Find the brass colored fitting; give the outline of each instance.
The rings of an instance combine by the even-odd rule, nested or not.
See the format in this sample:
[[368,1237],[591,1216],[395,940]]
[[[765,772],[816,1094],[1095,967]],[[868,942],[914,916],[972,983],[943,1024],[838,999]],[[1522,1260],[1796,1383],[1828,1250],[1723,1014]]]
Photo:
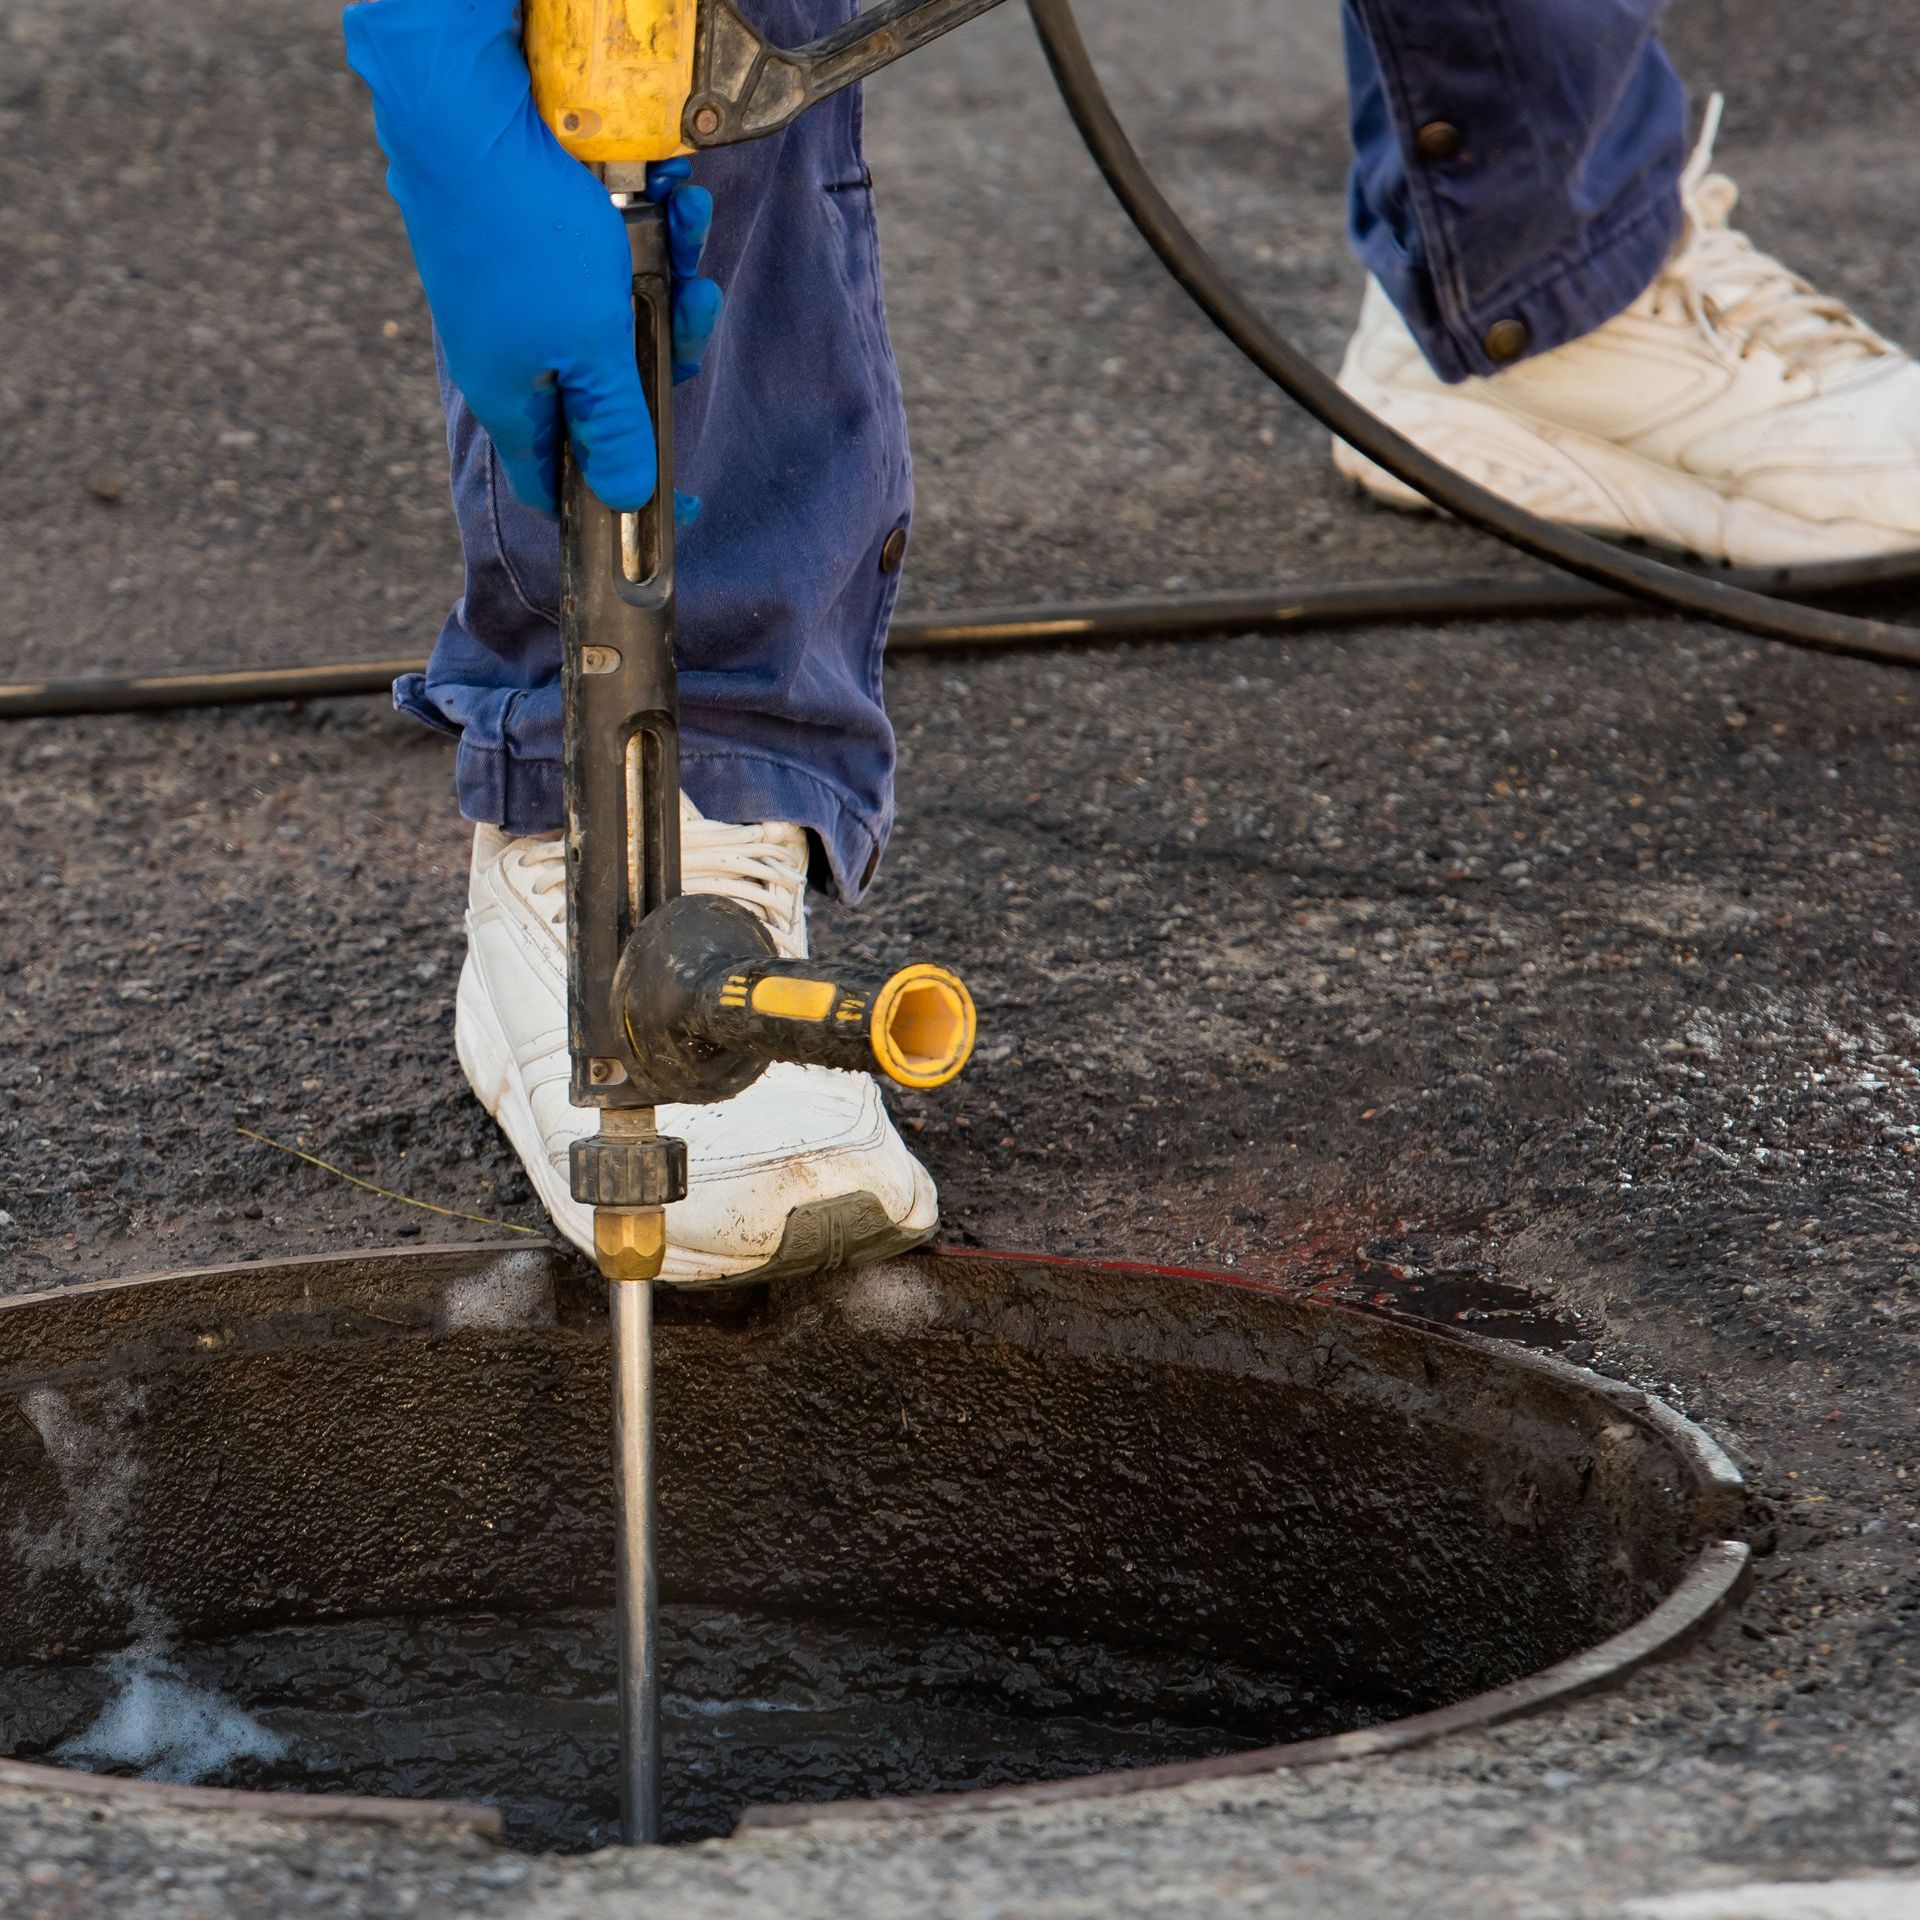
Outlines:
[[662,1270],[666,1248],[666,1225],[664,1208],[625,1208],[601,1207],[594,1210],[595,1259],[603,1275],[612,1282],[647,1282],[656,1279]]

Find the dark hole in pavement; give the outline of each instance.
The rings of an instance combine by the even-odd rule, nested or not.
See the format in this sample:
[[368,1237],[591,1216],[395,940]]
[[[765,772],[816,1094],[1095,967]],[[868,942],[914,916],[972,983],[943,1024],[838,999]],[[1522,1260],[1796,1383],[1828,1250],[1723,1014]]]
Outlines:
[[[1226,1278],[956,1253],[733,1300],[663,1300],[658,1365],[671,1837],[727,1832],[746,1807],[1020,1784],[1240,1753],[1420,1714],[1508,1685],[1620,1633],[1671,1594],[1738,1496],[1674,1415],[1549,1360]],[[492,1801],[517,1845],[574,1849],[610,1841],[616,1822],[604,1293],[595,1278],[555,1253],[438,1249],[166,1277],[0,1302],[0,1749],[28,1760],[230,1786]]]

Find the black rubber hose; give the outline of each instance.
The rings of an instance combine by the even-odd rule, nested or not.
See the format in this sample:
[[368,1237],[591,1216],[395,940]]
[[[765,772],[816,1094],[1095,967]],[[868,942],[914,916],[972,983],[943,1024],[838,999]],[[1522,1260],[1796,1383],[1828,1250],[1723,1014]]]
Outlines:
[[423,668],[419,659],[337,663],[279,669],[190,672],[166,675],[106,676],[0,684],[0,720],[39,717],[138,712],[385,693],[397,675]]
[[[888,643],[889,656],[1162,641],[1228,634],[1276,633],[1390,622],[1643,611],[1640,603],[1567,578],[1539,578],[1386,582],[1253,594],[1200,594],[993,609],[896,618]],[[0,684],[0,720],[165,710],[385,693],[396,676],[424,668],[420,660],[387,660],[253,671],[194,672]]]
[[[1363,582],[1250,593],[1201,593],[898,616],[890,632],[889,657],[1129,644],[1336,629],[1389,623],[1666,613],[1668,608],[1561,575]],[[0,720],[151,711],[384,694],[397,676],[424,669],[424,661],[410,659],[339,663],[295,668],[0,683]],[[1916,576],[1871,562],[1798,572],[1772,571],[1730,576],[1772,590],[1811,594],[1884,586]]]
[[[1168,272],[1249,360],[1326,427],[1391,474],[1458,518],[1596,585],[1765,637],[1816,650],[1906,666],[1920,665],[1920,630],[1784,602],[1720,578],[1688,572],[1536,517],[1436,461],[1363,408],[1270,324],[1208,253],[1160,191],[1125,133],[1098,76],[1068,0],[1029,0],[1030,10],[1059,91],[1108,185]],[[1911,568],[1914,556],[1898,556],[1899,567]]]

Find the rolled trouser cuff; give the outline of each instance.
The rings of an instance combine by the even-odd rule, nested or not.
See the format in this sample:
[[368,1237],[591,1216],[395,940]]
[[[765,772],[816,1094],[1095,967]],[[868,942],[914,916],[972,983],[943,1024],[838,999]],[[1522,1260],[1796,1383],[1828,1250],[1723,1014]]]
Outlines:
[[1685,91],[1657,36],[1665,0],[1501,0],[1347,0],[1345,18],[1354,160],[1350,186],[1350,228],[1355,249],[1399,308],[1435,371],[1447,381],[1483,376],[1591,333],[1632,303],[1657,275],[1681,231],[1680,183],[1687,161],[1689,111]]

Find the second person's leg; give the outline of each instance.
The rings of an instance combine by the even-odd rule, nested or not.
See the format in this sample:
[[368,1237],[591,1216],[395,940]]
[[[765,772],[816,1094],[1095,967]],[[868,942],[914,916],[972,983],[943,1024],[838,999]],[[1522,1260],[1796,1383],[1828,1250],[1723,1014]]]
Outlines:
[[1683,88],[1655,33],[1666,0],[1344,0],[1354,154],[1349,213],[1356,248],[1414,330],[1430,362],[1445,379],[1484,373],[1580,337],[1624,309],[1648,286],[1681,230],[1680,179],[1686,162],[1688,110]]
[[[1663,0],[1349,0],[1345,13],[1356,155],[1351,186],[1352,237],[1373,278],[1341,381],[1356,398],[1444,463],[1546,518],[1737,562],[1791,565],[1920,547],[1920,368],[1848,311],[1753,246],[1731,223],[1735,186],[1710,170],[1712,123],[1689,162],[1683,89],[1655,34]],[[1368,460],[1337,446],[1340,469],[1394,505],[1425,504]]]

